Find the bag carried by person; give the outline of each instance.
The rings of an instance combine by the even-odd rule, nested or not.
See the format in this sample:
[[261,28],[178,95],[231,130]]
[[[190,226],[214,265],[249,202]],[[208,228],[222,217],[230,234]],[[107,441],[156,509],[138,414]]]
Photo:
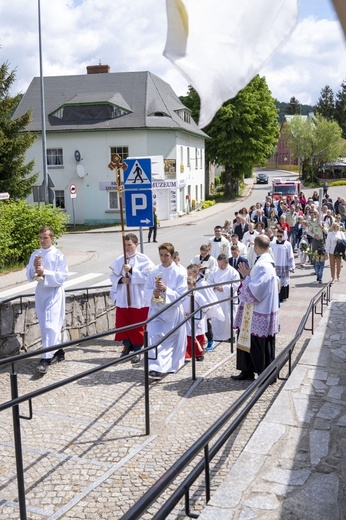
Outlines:
[[338,255],[341,256],[346,262],[346,240],[345,240],[342,239],[337,241],[334,252],[334,255]]

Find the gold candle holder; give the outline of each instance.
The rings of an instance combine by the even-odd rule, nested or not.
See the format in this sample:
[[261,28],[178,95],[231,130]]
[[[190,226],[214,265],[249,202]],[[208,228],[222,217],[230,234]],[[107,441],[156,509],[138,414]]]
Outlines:
[[[152,302],[159,303],[164,303],[165,301],[161,294],[160,296],[153,296],[152,298]],[[155,277],[155,281],[158,282],[163,278],[159,275]]]
[[[34,279],[34,280],[38,282],[39,281],[44,281],[44,275],[40,275],[36,273],[35,272]],[[42,258],[41,255],[36,255],[35,257],[36,259],[40,259]]]

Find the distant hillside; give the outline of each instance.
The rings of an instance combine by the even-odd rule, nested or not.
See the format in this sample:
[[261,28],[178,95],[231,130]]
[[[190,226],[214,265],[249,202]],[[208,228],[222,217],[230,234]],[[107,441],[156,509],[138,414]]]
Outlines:
[[[288,114],[288,109],[287,107],[291,104],[288,102],[280,102],[276,100],[275,99],[276,106],[278,110],[278,120],[281,125],[284,116]],[[308,113],[313,112],[314,112],[314,107],[310,105],[306,105],[302,104],[301,106],[300,104],[301,110],[301,114],[299,115],[308,115]]]

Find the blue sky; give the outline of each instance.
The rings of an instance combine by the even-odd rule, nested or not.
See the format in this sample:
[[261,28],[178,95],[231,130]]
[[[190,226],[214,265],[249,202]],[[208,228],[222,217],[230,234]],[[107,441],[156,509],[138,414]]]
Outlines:
[[332,20],[336,20],[337,16],[333,5],[330,0],[299,0],[299,19],[300,21],[310,16],[314,16],[318,19],[322,19],[324,18]]
[[[86,74],[86,66],[101,62],[110,65],[111,72],[141,70],[148,70],[156,74],[169,83],[178,95],[186,94],[188,85],[182,76],[162,54],[166,39],[166,23],[165,0],[74,0],[41,0],[43,56],[43,70],[45,76],[80,74]],[[346,79],[346,52],[345,39],[330,0],[299,0],[299,23],[287,42],[272,56],[260,73],[265,76],[273,95],[281,101],[288,101],[293,94],[301,103],[315,104],[321,90],[327,83],[336,92],[340,87],[341,82]],[[37,4],[35,0],[0,1],[0,63],[9,62],[11,68],[16,68],[16,81],[13,92],[25,91],[33,77],[39,75]]]

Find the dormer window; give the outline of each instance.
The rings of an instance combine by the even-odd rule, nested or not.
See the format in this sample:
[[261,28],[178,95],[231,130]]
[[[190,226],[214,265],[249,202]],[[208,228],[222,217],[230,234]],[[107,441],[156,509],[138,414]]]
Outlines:
[[86,103],[84,104],[68,104],[59,108],[59,109],[49,115],[49,120],[51,124],[91,124],[114,119],[121,117],[129,113],[129,111],[110,103]]
[[190,124],[191,122],[191,115],[189,111],[185,109],[181,109],[176,111],[177,115],[186,123]]
[[148,116],[150,117],[154,117],[152,116],[159,117],[170,117],[167,113],[158,111],[153,113],[152,113]]

